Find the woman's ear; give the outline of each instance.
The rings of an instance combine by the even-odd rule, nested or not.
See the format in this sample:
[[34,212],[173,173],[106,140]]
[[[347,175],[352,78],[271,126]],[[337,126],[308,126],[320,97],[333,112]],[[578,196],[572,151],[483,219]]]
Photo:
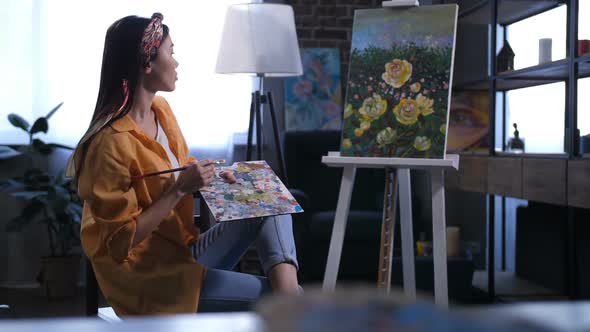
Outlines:
[[144,67],[144,74],[146,75],[150,74],[152,70],[151,63],[152,62],[148,63],[146,67]]

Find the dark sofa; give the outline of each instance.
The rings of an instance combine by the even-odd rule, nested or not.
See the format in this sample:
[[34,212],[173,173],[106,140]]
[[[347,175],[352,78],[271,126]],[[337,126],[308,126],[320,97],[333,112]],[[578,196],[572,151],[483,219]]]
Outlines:
[[[294,193],[303,206],[305,213],[295,217],[294,228],[302,273],[305,281],[317,281],[322,280],[324,272],[337,202],[342,172],[342,168],[330,168],[321,163],[321,158],[329,151],[339,151],[340,131],[308,131],[306,132],[287,132],[284,139],[285,153],[289,186],[295,189]],[[384,184],[384,172],[380,169],[359,169],[356,176],[343,249],[339,276],[339,280],[372,280],[376,275],[378,260]]]

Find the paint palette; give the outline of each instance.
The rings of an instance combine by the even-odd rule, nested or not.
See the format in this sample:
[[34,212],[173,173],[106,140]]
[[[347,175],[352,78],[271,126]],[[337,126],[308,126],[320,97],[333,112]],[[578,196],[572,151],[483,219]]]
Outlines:
[[[220,167],[216,168],[217,175],[211,185],[200,190],[203,197],[215,220],[219,222],[296,213],[303,212],[302,208],[285,186],[265,161],[249,161],[245,162],[238,162],[228,167]],[[222,171],[232,171],[237,181],[233,183],[229,183],[218,175]]]

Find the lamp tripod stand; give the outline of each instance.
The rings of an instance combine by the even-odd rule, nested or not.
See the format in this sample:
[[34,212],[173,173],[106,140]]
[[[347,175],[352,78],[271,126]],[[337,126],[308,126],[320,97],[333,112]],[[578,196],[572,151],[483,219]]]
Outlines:
[[273,129],[274,141],[280,168],[280,175],[285,185],[288,186],[286,168],[281,146],[277,121],[272,95],[270,91],[265,94],[261,94],[261,89],[252,93],[247,143],[247,160],[252,160],[254,127],[256,130],[256,156],[257,160],[262,160],[263,151],[262,104],[268,104],[271,118],[271,124]]

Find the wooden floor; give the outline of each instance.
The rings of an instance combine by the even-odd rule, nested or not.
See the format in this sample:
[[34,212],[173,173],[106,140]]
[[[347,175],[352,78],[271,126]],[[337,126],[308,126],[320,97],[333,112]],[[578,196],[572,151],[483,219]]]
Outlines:
[[[80,287],[74,297],[63,299],[49,299],[45,296],[40,288],[0,288],[0,304],[9,304],[17,318],[69,317],[85,316],[85,289]],[[497,297],[495,303],[528,301],[567,300],[565,296],[547,288],[517,277],[512,272],[497,272],[495,276],[496,280],[496,291]],[[475,271],[473,281],[474,288],[483,292],[487,291],[487,271]],[[476,301],[472,303],[465,303],[460,306],[470,306],[470,304],[481,304]],[[106,306],[105,301],[101,299],[99,306]]]
[[[48,299],[40,288],[0,288],[0,304],[6,304],[10,306],[16,318],[33,318],[56,317],[73,317],[85,315],[85,297],[84,288],[78,288],[74,297],[62,299]],[[100,305],[104,306],[104,302]]]
[[[516,276],[514,272],[502,271],[498,271],[495,275],[495,287],[496,295],[500,302],[510,302],[544,300],[565,300],[568,298],[565,295],[561,294],[554,290],[542,286]],[[473,279],[473,286],[486,292],[488,288],[488,271],[475,271]]]

